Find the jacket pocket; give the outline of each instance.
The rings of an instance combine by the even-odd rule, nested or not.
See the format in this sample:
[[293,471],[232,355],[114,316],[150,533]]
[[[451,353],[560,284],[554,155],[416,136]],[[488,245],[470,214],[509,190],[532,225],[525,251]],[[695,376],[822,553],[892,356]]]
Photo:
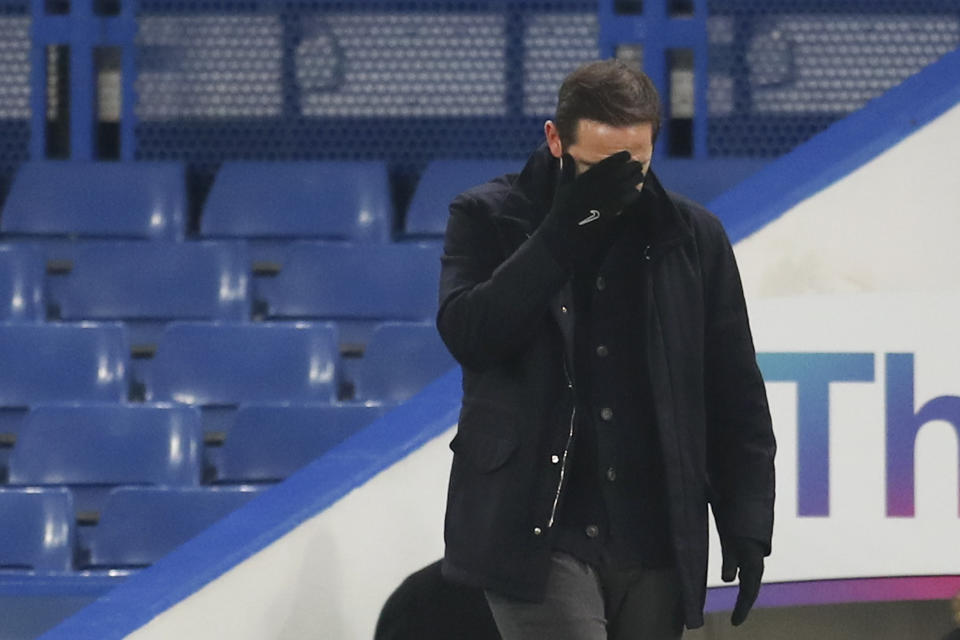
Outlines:
[[460,429],[449,445],[452,451],[470,462],[473,467],[480,473],[490,473],[502,467],[510,458],[517,447],[516,439],[499,434],[488,433],[481,431],[464,431]]

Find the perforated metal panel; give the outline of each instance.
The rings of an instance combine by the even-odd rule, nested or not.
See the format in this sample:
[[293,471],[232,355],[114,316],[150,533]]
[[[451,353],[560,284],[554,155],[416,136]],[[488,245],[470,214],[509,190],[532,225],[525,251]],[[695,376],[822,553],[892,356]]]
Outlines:
[[27,6],[22,3],[0,2],[0,195],[4,192],[17,166],[29,158],[30,78],[30,20]]
[[709,0],[708,30],[710,47],[708,147],[711,155],[776,156],[790,149],[960,45],[960,4],[952,0],[794,0],[772,3],[761,0]]

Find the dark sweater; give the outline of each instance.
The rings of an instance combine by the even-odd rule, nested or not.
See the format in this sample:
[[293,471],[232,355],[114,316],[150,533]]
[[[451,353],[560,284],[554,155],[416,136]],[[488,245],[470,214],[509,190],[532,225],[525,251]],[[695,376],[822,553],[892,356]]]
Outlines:
[[661,457],[649,389],[643,331],[643,301],[644,237],[641,200],[637,208],[625,211],[594,237],[587,251],[588,259],[580,262],[573,275],[575,360],[577,416],[569,479],[561,507],[554,546],[598,567],[608,561],[621,567],[641,565],[655,567],[672,565]]

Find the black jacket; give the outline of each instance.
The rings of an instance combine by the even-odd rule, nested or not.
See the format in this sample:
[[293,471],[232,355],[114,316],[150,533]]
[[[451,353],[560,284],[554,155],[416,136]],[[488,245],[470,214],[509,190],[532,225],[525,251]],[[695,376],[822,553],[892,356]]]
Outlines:
[[[530,159],[520,175],[503,176],[459,195],[451,204],[442,260],[437,329],[463,370],[463,399],[448,490],[443,573],[452,580],[531,600],[541,600],[550,563],[551,540],[565,472],[564,453],[570,445],[574,392],[568,364],[573,361],[573,313],[569,271],[556,261],[536,229],[549,208],[556,177],[556,161],[543,146]],[[637,247],[647,265],[636,285],[643,288],[646,312],[645,325],[647,363],[663,463],[673,546],[681,579],[687,628],[702,627],[706,586],[709,500],[721,537],[746,536],[761,540],[769,554],[773,518],[775,445],[763,381],[758,369],[734,253],[719,220],[695,203],[664,191],[652,174],[648,176],[647,244]]]

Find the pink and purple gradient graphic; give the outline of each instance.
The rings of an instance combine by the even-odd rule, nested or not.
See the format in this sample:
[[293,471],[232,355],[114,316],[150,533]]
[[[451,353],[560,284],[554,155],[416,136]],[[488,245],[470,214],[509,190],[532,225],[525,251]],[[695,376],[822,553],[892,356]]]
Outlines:
[[[951,599],[960,589],[960,575],[954,576],[931,576],[846,579],[764,584],[755,607],[780,607],[867,602]],[[737,585],[709,588],[704,611],[713,612],[732,610],[737,596]]]

